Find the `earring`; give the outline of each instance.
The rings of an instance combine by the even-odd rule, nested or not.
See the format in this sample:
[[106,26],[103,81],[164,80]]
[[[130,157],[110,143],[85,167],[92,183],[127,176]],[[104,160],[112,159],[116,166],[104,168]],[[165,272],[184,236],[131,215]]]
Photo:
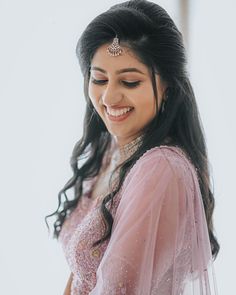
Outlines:
[[163,113],[165,109],[165,99],[162,100],[161,109],[161,113]]

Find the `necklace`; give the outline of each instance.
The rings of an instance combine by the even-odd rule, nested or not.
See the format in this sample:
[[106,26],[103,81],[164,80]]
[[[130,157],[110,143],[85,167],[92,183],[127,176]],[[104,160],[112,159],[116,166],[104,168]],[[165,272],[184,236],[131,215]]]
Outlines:
[[[132,155],[138,148],[142,144],[143,134],[123,146],[119,147],[114,139],[114,137],[110,149],[105,156],[105,162],[104,166],[97,177],[93,186],[90,198],[93,200],[98,198],[100,199],[104,197],[111,192],[109,188],[109,181],[112,173],[118,165],[119,165],[132,156]],[[118,183],[119,170],[116,170],[115,174],[112,175],[112,179],[111,186],[113,191]]]

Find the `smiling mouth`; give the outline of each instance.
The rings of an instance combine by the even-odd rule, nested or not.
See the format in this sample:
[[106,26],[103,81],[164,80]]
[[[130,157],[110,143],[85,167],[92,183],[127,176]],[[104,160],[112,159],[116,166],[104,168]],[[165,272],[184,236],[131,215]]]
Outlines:
[[108,113],[106,109],[105,113],[108,120],[114,123],[120,123],[126,120],[132,113],[134,109],[135,108],[131,108],[125,112],[121,114],[117,113],[116,115]]
[[115,118],[115,117],[119,118],[117,117],[121,117],[132,111],[135,108],[131,107],[125,107],[110,111],[108,111],[108,110],[105,106],[105,111],[107,115]]

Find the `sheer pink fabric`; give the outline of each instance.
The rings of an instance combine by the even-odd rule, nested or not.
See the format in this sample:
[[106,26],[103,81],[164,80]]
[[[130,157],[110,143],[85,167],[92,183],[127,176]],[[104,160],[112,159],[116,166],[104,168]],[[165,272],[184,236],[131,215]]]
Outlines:
[[97,271],[97,284],[89,295],[114,294],[145,295],[149,294],[156,295],[205,295],[216,294],[210,245],[202,201],[195,171],[191,164],[182,157],[173,155],[173,151],[167,150],[153,149],[134,166],[126,181],[119,206],[116,213],[111,239]]
[[[131,169],[123,184],[122,188],[117,198],[112,212],[114,220],[111,238],[99,248],[97,257],[90,255],[96,253],[88,249],[91,242],[98,239],[103,229],[98,207],[92,206],[84,220],[79,215],[79,211],[74,211],[70,219],[66,222],[61,234],[61,238],[68,261],[74,276],[72,286],[72,295],[116,295],[120,294],[135,295],[217,295],[209,238],[201,194],[195,169],[180,148],[163,146],[151,149],[142,156]],[[77,217],[79,221],[75,227]]]

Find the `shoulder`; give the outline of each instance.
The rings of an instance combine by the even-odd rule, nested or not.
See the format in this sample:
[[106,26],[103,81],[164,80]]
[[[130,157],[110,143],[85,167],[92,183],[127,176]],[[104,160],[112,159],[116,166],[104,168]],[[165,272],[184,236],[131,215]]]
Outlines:
[[149,175],[151,170],[153,177],[163,175],[169,175],[170,179],[172,177],[184,180],[186,182],[192,182],[193,178],[197,178],[196,172],[194,166],[191,161],[186,154],[180,147],[174,146],[159,146],[146,151],[137,161],[131,169],[129,173],[127,179],[127,183],[134,177],[137,179],[138,176],[144,177],[147,171]]
[[126,207],[130,204],[136,208],[142,204],[142,206],[150,206],[147,204],[157,205],[164,200],[172,202],[174,199],[184,205],[187,197],[191,199],[195,191],[195,185],[196,175],[193,174],[195,170],[190,160],[181,148],[174,146],[161,146],[159,147],[155,147],[147,151],[137,160],[128,173],[127,177],[126,177],[121,190],[121,204],[123,204],[120,208],[124,209]]

